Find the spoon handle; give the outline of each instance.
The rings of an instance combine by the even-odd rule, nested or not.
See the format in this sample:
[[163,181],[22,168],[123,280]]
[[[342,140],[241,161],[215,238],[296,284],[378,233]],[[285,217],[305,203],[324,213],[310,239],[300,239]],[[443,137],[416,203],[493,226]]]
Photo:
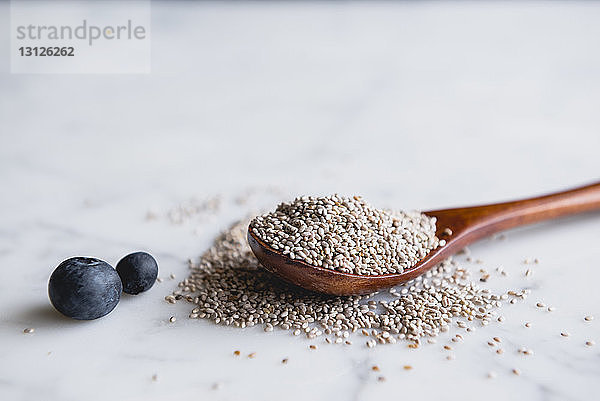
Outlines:
[[513,201],[472,207],[439,210],[425,213],[435,216],[440,220],[446,222],[451,222],[456,231],[468,232],[472,240],[493,234],[507,229],[573,214],[596,210],[600,210],[600,182],[542,196]]

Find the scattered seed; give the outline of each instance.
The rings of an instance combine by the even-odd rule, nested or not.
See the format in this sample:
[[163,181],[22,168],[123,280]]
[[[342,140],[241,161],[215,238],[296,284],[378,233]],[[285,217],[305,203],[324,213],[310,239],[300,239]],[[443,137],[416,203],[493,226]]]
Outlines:
[[520,375],[521,371],[520,373],[520,370],[515,368],[516,369],[512,369],[512,373],[516,375]]
[[531,322],[527,322],[523,325],[528,328],[532,327],[532,323]]
[[531,270],[530,268],[526,270],[525,275],[527,277],[531,276],[533,272],[532,269]]
[[405,370],[412,370],[413,367],[410,365],[404,365],[403,368]]
[[256,357],[256,353],[255,352],[251,352],[253,353],[248,354],[248,358],[252,359]]
[[596,344],[595,343],[593,340],[589,340],[584,343],[588,346],[592,346]]
[[386,380],[387,379],[383,376],[380,376],[376,379],[380,382],[385,382]]
[[311,345],[308,347],[312,350],[316,350],[317,348],[317,346],[315,345]]
[[505,317],[503,316],[499,316],[497,319],[498,322],[503,322],[505,321]]
[[585,321],[589,321],[588,322],[593,320],[594,318],[593,316],[589,315],[587,316],[585,316],[584,319]]
[[556,310],[556,308],[551,306],[547,308],[548,313],[549,312],[552,312]]
[[158,376],[157,374],[153,374],[151,379],[152,379],[153,382],[157,382],[158,380]]
[[23,333],[28,334],[32,333],[36,330],[33,328],[25,328],[23,331]]
[[496,351],[497,354],[503,354],[503,352],[504,352],[502,348],[498,348]]
[[445,345],[442,347],[446,350],[452,350],[452,347],[449,345]]
[[238,350],[236,350],[232,353],[236,356],[238,356],[242,353]]
[[283,358],[285,359],[282,359],[281,363],[283,364],[287,364],[288,362],[288,358]]
[[451,354],[449,355],[447,355],[446,358],[448,360],[454,360],[455,358],[455,356]]
[[560,336],[567,337],[570,335],[568,332],[561,332],[560,334],[562,335]]
[[175,316],[171,316],[169,319],[169,322],[172,323],[176,322],[176,318]]
[[496,342],[500,343],[501,341],[502,340],[498,337],[493,337],[493,340]]
[[173,278],[174,280],[176,276],[175,275],[175,274],[171,273],[169,277],[169,278],[173,280]]
[[[379,344],[393,343],[399,340],[410,341],[409,348],[420,348],[420,341],[435,342],[432,337],[449,330],[451,319],[457,317],[470,322],[477,321],[486,326],[494,316],[494,309],[498,307],[502,298],[474,284],[469,271],[459,266],[455,261],[448,259],[421,277],[417,278],[389,292],[397,295],[390,301],[375,301],[371,295],[343,297],[323,296],[298,289],[282,282],[271,280],[270,274],[263,271],[248,245],[246,239],[248,227],[247,222],[242,221],[235,224],[219,236],[208,250],[191,267],[190,276],[179,285],[179,289],[164,298],[174,304],[179,298],[195,305],[192,312],[200,319],[206,319],[218,324],[241,328],[259,326],[268,331],[279,329],[288,330],[296,336],[303,334],[312,339],[325,334],[325,341],[340,344],[351,342],[350,334],[358,331],[367,337],[366,346],[372,348]],[[299,219],[268,230],[273,233],[285,230],[306,232],[307,241],[312,234],[323,238],[319,232],[307,232]],[[329,233],[326,242],[340,242],[335,233]],[[455,343],[463,337],[459,335],[454,337]],[[295,252],[301,252],[293,246],[289,248]],[[348,230],[358,230],[349,226]]]
[[377,365],[373,365],[371,369],[374,371],[379,372],[380,370],[380,369]]
[[535,305],[540,308],[546,307],[545,306],[545,304],[543,303],[539,302]]
[[487,377],[491,379],[493,379],[497,377],[497,374],[495,372],[491,371],[489,373],[488,371]]

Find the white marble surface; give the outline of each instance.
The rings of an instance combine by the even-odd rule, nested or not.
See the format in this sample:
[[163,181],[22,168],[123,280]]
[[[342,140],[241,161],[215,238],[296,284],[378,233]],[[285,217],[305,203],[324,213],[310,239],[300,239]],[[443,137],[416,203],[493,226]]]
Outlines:
[[[600,346],[585,347],[586,339],[600,341],[600,246],[600,214],[591,214],[509,232],[506,241],[485,240],[472,247],[473,256],[484,261],[483,265],[464,263],[474,271],[503,265],[510,277],[492,277],[490,289],[531,288],[532,294],[525,302],[501,308],[507,321],[479,329],[454,347],[455,360],[447,361],[441,348],[451,336],[441,336],[437,344],[413,351],[402,344],[367,349],[358,339],[352,347],[324,346],[310,352],[307,341],[282,332],[264,333],[259,329],[240,330],[187,319],[188,304],[169,305],[162,300],[177,284],[167,279],[139,297],[124,297],[114,312],[99,321],[79,322],[64,319],[50,308],[46,293],[48,275],[61,260],[73,255],[94,255],[113,263],[131,250],[146,249],[158,257],[162,277],[187,275],[186,258],[199,256],[219,231],[254,207],[272,206],[278,197],[265,188],[282,187],[283,194],[318,193],[360,193],[379,206],[426,209],[499,200],[542,193],[600,179],[600,24],[600,3],[360,3],[153,4],[153,71],[151,75],[35,76],[8,74],[7,34],[0,41],[2,60],[0,80],[0,267],[0,399],[5,400],[148,400],[152,399],[285,400],[373,400],[386,398],[463,399],[594,400],[600,391]],[[181,225],[143,219],[150,208],[161,213],[193,196],[206,197],[221,194],[224,207],[213,217]],[[249,188],[259,189],[248,206],[239,206],[232,200]],[[525,257],[538,257],[532,278],[523,279]],[[500,335],[505,353],[497,356],[485,342]],[[388,381],[380,384],[369,367],[377,363]],[[253,360],[231,356],[234,349],[258,354]],[[538,300],[558,308],[550,313],[534,307]],[[529,357],[516,354],[519,346],[530,347],[536,353]],[[1,4],[0,24],[7,25],[7,3]],[[596,315],[597,321],[584,323],[586,314]],[[25,327],[35,327],[35,334],[22,334]],[[489,370],[498,373],[495,380],[485,378]],[[178,316],[175,324],[166,323],[170,315]]]

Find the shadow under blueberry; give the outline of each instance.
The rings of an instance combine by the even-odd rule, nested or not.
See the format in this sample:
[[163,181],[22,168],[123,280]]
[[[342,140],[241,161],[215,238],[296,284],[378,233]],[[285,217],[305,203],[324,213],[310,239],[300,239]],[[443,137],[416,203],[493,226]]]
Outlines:
[[37,329],[41,328],[56,327],[63,327],[66,325],[78,326],[84,324],[88,324],[94,321],[79,320],[66,317],[59,312],[49,303],[45,304],[40,304],[28,308],[19,316],[19,320],[26,322]]

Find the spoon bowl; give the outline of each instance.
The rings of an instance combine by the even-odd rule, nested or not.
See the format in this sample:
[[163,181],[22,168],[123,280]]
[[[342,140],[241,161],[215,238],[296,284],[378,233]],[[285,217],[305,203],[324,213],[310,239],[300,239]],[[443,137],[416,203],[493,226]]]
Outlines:
[[399,274],[374,275],[370,276],[345,273],[311,265],[301,260],[292,259],[279,252],[260,239],[249,229],[247,237],[250,247],[264,269],[291,283],[312,291],[334,295],[354,295],[372,293],[382,289],[389,288],[412,279],[424,273],[473,242],[489,235],[511,228],[568,215],[600,209],[600,182],[570,190],[533,198],[487,205],[429,211],[423,213],[436,219],[436,235],[440,240],[440,245],[431,251],[415,265]]

